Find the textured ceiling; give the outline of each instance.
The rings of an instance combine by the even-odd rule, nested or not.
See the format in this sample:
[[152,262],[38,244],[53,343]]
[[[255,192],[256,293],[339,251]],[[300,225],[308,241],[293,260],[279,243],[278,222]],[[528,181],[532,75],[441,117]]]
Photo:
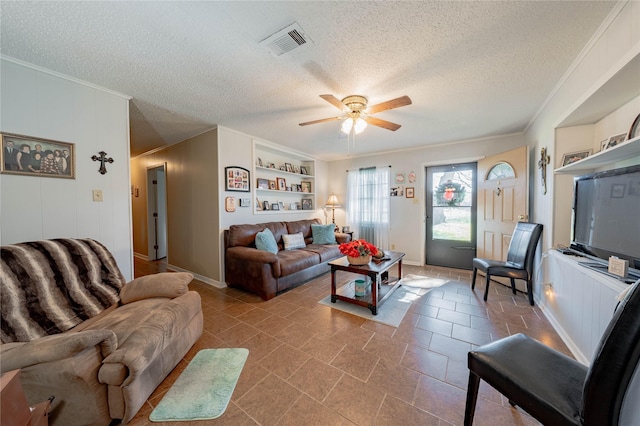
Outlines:
[[[34,64],[134,97],[131,105],[132,155],[182,140],[219,124],[327,159],[429,145],[523,131],[552,90],[614,6],[615,2],[582,1],[432,2],[315,2],[169,2],[4,2],[0,2],[0,45],[2,54]],[[365,95],[371,105],[404,95],[412,97],[413,105],[378,113],[376,117],[403,125],[396,133],[370,125],[356,140],[355,148],[347,149],[347,140],[339,134],[340,121],[301,127],[297,123],[341,115],[339,110],[317,96],[328,92],[340,99],[351,94]],[[296,21],[313,42],[276,58],[259,42]]]

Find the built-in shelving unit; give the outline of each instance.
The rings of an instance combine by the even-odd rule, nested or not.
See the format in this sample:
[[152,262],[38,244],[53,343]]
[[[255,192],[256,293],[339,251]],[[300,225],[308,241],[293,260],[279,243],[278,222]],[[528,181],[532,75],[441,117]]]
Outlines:
[[640,155],[640,136],[606,150],[597,153],[568,165],[556,169],[554,173],[563,174],[572,174],[589,173],[601,167],[636,156]]
[[[255,199],[254,208],[254,214],[297,213],[316,209],[315,190],[316,183],[314,174],[316,167],[315,160],[311,157],[281,147],[277,147],[260,141],[255,141],[253,146]],[[269,208],[265,210],[265,204]]]

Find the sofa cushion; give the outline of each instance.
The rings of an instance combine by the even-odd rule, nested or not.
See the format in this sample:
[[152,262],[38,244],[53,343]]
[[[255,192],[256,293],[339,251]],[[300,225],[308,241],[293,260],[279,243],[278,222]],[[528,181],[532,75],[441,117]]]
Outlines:
[[335,229],[335,224],[324,225],[312,224],[311,227],[312,232],[313,244],[336,244]]
[[266,228],[270,229],[276,241],[279,241],[283,235],[288,233],[286,225],[282,222],[267,222],[269,223],[255,224],[233,225],[229,226],[228,243],[228,247],[242,246],[243,247],[255,247],[255,237],[257,233],[262,231]]
[[137,278],[126,284],[120,292],[120,296],[122,304],[126,304],[145,299],[155,297],[174,298],[186,293],[188,290],[188,285],[193,279],[193,274],[185,272],[163,272]]
[[307,244],[312,244],[312,237],[311,224],[321,224],[320,219],[315,218],[313,219],[307,219],[295,221],[287,222],[285,223],[289,234],[294,234],[300,232],[302,232],[304,239]]
[[282,237],[284,244],[284,250],[292,250],[302,248],[304,248],[306,245],[303,235],[300,231],[299,233],[293,234],[283,235]]
[[329,245],[325,245],[311,244],[306,246],[303,250],[315,253],[320,257],[320,262],[326,262],[344,256],[340,253],[338,244]]
[[281,276],[289,275],[302,270],[316,265],[320,263],[320,258],[318,254],[313,252],[300,249],[296,250],[286,250],[279,252],[278,256],[281,270]]
[[[201,300],[198,292],[191,291],[174,299],[157,298],[147,299],[124,305],[94,324],[90,329],[111,330],[117,335],[118,348],[105,358],[103,364],[114,363],[122,363],[128,368],[129,374],[124,385],[136,379],[137,375],[141,372],[169,345],[179,337],[187,325],[201,310]],[[118,369],[113,369],[108,371],[112,374]],[[111,382],[115,378],[111,377],[107,382]]]
[[256,234],[255,244],[257,249],[270,252],[276,254],[278,253],[278,245],[273,234],[269,229],[270,228],[265,228],[264,230]]

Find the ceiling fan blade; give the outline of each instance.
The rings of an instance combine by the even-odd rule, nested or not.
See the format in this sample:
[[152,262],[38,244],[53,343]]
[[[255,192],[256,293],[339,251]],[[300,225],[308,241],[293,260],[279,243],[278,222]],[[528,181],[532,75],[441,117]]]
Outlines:
[[375,113],[404,106],[412,104],[411,100],[407,95],[377,104],[367,108],[366,112],[369,114],[375,114]]
[[322,95],[319,95],[321,98],[335,106],[337,108],[345,112],[349,112],[349,108],[344,104],[337,98],[334,96],[330,94],[326,94]]
[[394,131],[398,130],[401,126],[401,125],[384,120],[379,119],[374,117],[367,117],[363,119],[368,123],[372,125],[384,128],[388,130]]
[[299,126],[303,126],[315,124],[332,121],[340,120],[344,117],[331,117],[333,118],[328,118],[311,121],[307,122],[299,123]]

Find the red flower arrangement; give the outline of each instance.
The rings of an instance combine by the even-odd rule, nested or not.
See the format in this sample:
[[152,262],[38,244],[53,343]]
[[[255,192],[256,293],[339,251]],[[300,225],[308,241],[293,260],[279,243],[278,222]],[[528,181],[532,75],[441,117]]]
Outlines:
[[378,251],[377,247],[369,243],[364,240],[356,240],[349,242],[340,244],[339,249],[341,253],[347,256],[354,257],[358,257],[371,255],[373,256],[377,255]]

